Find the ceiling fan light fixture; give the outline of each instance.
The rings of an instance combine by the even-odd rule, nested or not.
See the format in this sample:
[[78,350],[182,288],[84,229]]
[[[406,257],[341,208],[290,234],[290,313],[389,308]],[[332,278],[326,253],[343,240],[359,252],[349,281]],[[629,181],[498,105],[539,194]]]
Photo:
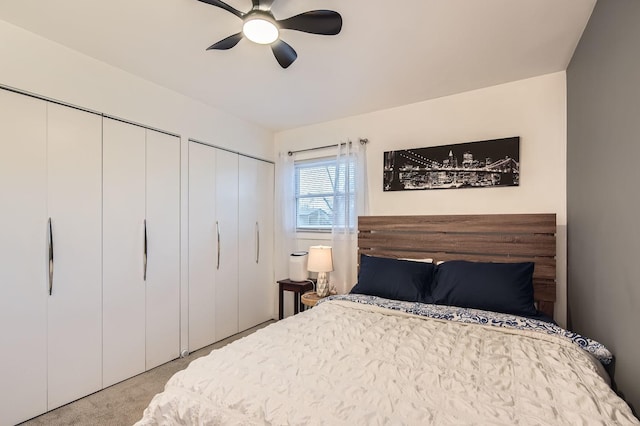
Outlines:
[[275,21],[265,14],[257,14],[245,18],[242,31],[245,37],[251,41],[258,44],[270,44],[276,41],[279,37],[279,30]]
[[288,68],[297,58],[297,53],[293,48],[279,37],[280,29],[292,30],[321,35],[335,35],[340,33],[342,26],[342,17],[338,12],[327,10],[312,10],[281,20],[276,20],[271,11],[271,7],[275,0],[252,0],[253,8],[248,12],[242,12],[221,0],[199,0],[199,1],[222,9],[241,19],[243,23],[242,31],[231,35],[209,46],[206,50],[228,50],[237,45],[241,39],[245,37],[256,44],[269,45],[275,58],[282,68]]

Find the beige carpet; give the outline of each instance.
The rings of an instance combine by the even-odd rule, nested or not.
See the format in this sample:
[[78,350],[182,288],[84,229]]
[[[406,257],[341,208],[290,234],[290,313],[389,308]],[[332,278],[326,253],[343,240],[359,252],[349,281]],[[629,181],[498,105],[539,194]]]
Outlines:
[[21,425],[32,426],[82,425],[119,426],[131,425],[140,419],[144,410],[155,394],[163,391],[165,383],[174,373],[187,367],[190,362],[202,356],[208,355],[212,351],[268,325],[274,321],[270,321],[199,350],[186,357],[175,360],[64,406],[23,423]]

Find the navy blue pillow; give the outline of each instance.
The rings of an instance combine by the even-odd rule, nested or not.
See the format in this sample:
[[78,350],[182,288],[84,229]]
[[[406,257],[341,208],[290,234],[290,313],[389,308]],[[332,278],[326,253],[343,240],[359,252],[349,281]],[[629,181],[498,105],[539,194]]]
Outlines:
[[435,267],[432,263],[418,262],[362,255],[360,261],[360,268],[358,278],[358,282],[351,291],[352,294],[362,294],[376,296],[389,299],[414,302],[424,302],[426,298],[430,298],[430,289],[433,278]]
[[537,314],[533,297],[533,279],[534,263],[530,262],[516,263],[488,263],[461,261],[448,261],[439,265],[436,272],[433,293],[434,303],[445,305],[472,308],[529,317]]

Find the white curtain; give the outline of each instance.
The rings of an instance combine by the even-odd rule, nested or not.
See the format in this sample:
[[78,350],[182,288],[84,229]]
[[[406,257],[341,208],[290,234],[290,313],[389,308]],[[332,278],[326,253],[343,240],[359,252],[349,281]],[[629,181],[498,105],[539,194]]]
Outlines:
[[275,195],[276,207],[275,211],[276,215],[276,244],[275,269],[276,277],[289,277],[288,266],[290,254],[296,250],[295,190],[295,180],[294,157],[285,152],[279,154],[276,164],[276,193]]
[[338,145],[335,185],[335,196],[333,210],[332,242],[334,270],[331,274],[331,286],[340,294],[348,293],[356,282],[357,276],[357,216],[368,214],[368,202],[366,154],[366,144],[358,142],[347,142]]

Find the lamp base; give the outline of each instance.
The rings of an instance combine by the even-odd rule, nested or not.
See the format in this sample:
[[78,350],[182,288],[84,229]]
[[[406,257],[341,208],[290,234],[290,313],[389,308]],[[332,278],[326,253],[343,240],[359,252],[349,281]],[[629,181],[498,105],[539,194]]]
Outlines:
[[330,292],[329,285],[327,275],[325,272],[322,272],[318,273],[317,281],[316,292],[319,297],[325,297],[329,295],[329,290]]

